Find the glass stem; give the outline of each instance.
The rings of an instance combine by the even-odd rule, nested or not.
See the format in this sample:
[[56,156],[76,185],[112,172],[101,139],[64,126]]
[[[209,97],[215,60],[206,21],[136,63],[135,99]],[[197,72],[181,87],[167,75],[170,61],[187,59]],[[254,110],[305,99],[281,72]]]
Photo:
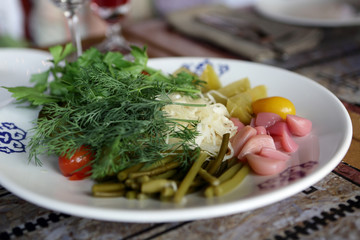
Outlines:
[[69,15],[64,15],[67,17],[69,29],[70,29],[72,41],[73,45],[76,47],[77,51],[77,55],[78,57],[82,55],[82,49],[81,38],[80,33],[77,28],[78,28],[78,18],[76,14],[67,14]]
[[124,43],[125,41],[125,40],[122,35],[122,27],[120,23],[111,23],[113,24],[109,24],[106,31],[106,37],[110,39],[110,42],[119,42]]

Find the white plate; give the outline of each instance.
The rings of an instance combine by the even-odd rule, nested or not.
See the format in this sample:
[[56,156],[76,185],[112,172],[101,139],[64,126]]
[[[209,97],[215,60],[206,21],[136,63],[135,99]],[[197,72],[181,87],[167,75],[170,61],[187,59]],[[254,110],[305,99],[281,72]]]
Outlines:
[[[91,197],[89,193],[92,184],[91,180],[77,181],[69,181],[59,173],[56,157],[43,157],[43,167],[37,167],[32,164],[28,164],[27,153],[21,151],[21,144],[27,145],[29,139],[23,139],[24,133],[33,126],[31,121],[37,118],[37,110],[20,108],[13,104],[8,105],[0,110],[0,124],[9,123],[1,126],[0,131],[0,149],[4,150],[4,132],[13,137],[13,143],[18,145],[9,144],[7,152],[0,152],[0,184],[20,197],[39,206],[73,215],[89,218],[114,221],[139,222],[155,222],[182,221],[215,217],[238,213],[261,207],[282,200],[305,189],[320,180],[332,171],[342,159],[347,151],[351,141],[352,133],[351,121],[346,110],[339,100],[330,92],[315,82],[297,74],[284,70],[268,66],[242,61],[222,59],[184,58],[161,58],[150,60],[148,65],[162,69],[169,74],[184,64],[192,70],[200,72],[205,63],[210,62],[221,76],[224,85],[243,77],[249,77],[253,86],[260,84],[267,84],[270,95],[280,95],[288,98],[293,101],[298,110],[299,115],[309,118],[313,123],[313,134],[309,137],[314,139],[302,143],[298,154],[290,162],[289,168],[279,175],[268,177],[263,177],[252,175],[248,175],[239,189],[223,197],[207,199],[199,194],[189,195],[185,204],[181,205],[153,200],[128,200],[124,198],[107,199]],[[19,71],[25,71],[42,66],[39,55],[47,58],[40,53],[33,52],[34,61],[25,63],[19,67]],[[15,51],[10,55],[14,58],[20,58],[26,51]],[[11,152],[12,147],[17,145],[16,152]],[[21,133],[15,136],[15,132]]]
[[353,6],[349,4],[350,0],[345,1],[343,0],[257,0],[255,3],[255,7],[259,12],[265,16],[275,20],[290,24],[309,26],[333,27],[348,26],[360,25],[360,12],[356,10]]

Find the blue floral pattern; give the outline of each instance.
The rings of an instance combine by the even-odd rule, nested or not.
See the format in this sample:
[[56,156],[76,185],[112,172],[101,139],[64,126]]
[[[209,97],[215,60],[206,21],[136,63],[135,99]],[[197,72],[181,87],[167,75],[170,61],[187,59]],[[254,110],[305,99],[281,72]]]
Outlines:
[[184,63],[183,66],[184,67],[188,69],[198,75],[201,75],[205,68],[208,64],[212,66],[219,76],[219,77],[221,76],[225,73],[229,71],[229,65],[227,64],[218,64],[216,65],[213,63],[208,59],[205,59],[200,62],[195,64],[196,63]]
[[18,127],[13,123],[5,122],[1,122],[0,125],[0,152],[3,152],[7,154],[25,152],[25,144],[21,141],[26,138],[27,133],[25,131]]
[[295,166],[290,167],[285,170],[276,177],[270,179],[258,185],[259,189],[266,190],[278,188],[278,187],[287,185],[289,183],[305,177],[318,163],[318,162],[313,161],[309,161]]

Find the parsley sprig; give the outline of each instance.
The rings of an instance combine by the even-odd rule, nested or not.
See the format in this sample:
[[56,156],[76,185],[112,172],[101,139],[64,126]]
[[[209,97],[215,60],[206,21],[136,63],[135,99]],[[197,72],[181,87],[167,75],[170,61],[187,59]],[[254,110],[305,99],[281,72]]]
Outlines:
[[[93,164],[92,178],[97,179],[104,179],[127,167],[142,162],[153,162],[175,152],[179,153],[176,159],[186,166],[193,159],[197,157],[199,150],[194,141],[197,134],[195,127],[198,121],[187,121],[188,125],[183,125],[176,120],[167,117],[162,108],[168,104],[173,104],[168,95],[175,92],[188,95],[194,98],[198,97],[200,92],[199,87],[201,82],[198,78],[184,72],[176,75],[165,75],[159,71],[146,66],[148,59],[145,48],[132,47],[133,61],[127,61],[121,53],[113,52],[103,54],[94,48],[88,50],[74,62],[67,62],[66,58],[75,50],[71,44],[64,47],[58,46],[50,49],[53,66],[46,71],[32,76],[33,87],[16,87],[8,89],[19,102],[29,102],[31,106],[43,106],[36,124],[36,128],[32,129],[33,135],[29,144],[30,152],[29,156],[30,160],[35,159],[36,164],[41,164],[39,157],[42,154],[70,155],[82,145],[90,146],[96,154]],[[179,140],[174,143],[167,144],[167,138],[175,138]]]

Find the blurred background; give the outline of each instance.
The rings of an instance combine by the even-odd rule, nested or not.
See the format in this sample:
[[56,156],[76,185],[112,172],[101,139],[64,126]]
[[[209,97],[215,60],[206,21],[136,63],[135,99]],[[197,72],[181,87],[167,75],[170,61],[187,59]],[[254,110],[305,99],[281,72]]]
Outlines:
[[[48,0],[2,0],[0,7],[0,47],[14,47],[25,46],[29,44],[40,47],[44,47],[68,41],[70,41],[70,33],[63,13]],[[131,21],[140,21],[149,18],[157,17],[161,18],[170,12],[202,4],[223,4],[232,7],[242,7],[250,4],[255,0],[160,0],[131,0],[131,10],[127,18]],[[92,13],[89,3],[79,12],[80,29],[82,38],[90,37],[103,36],[105,32],[106,26],[104,22]]]
[[[132,45],[147,46],[148,57],[189,56],[235,58],[268,64],[298,72],[315,80],[329,89],[342,99],[352,103],[360,104],[360,33],[359,29],[360,17],[360,0],[299,0],[295,1],[245,0],[130,0],[130,11],[126,16],[124,35]],[[62,11],[49,0],[2,0],[0,7],[0,47],[33,47],[43,49],[71,41],[70,32],[66,19]],[[78,14],[80,31],[84,47],[96,46],[104,37],[107,27],[106,23],[92,11],[89,0]],[[292,5],[291,10],[301,15],[301,22],[291,24],[287,21],[294,16],[293,12],[282,15],[281,11],[276,12],[286,20],[273,19],[255,10],[260,1],[267,9],[273,9],[274,3]],[[332,16],[327,23],[328,13]],[[353,9],[353,14],[349,14],[349,9]],[[316,12],[310,17],[309,12]]]

